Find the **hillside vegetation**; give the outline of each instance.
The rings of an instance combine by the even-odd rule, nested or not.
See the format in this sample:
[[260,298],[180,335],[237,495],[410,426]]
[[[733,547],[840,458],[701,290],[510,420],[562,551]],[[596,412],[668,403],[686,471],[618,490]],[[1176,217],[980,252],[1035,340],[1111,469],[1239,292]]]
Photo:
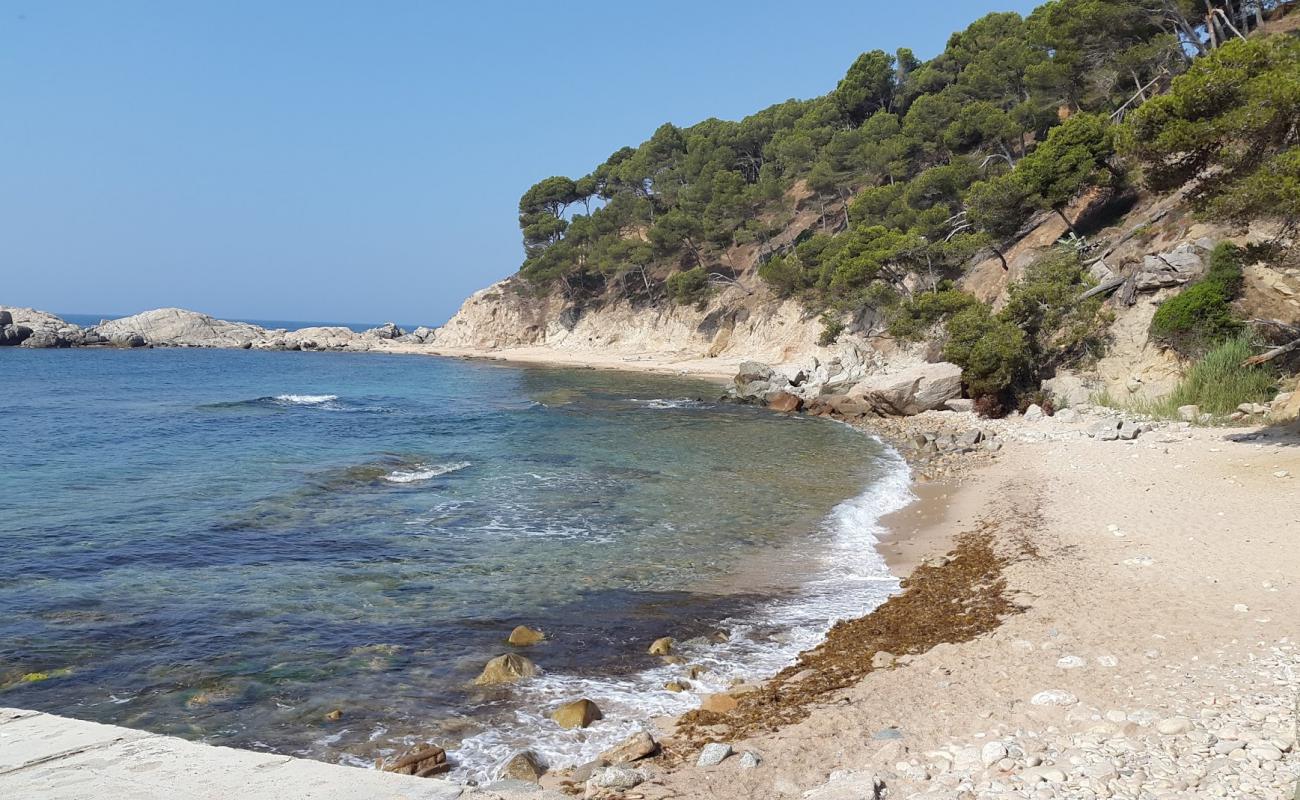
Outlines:
[[[940,324],[946,332],[945,357],[963,366],[971,396],[994,395],[1004,400],[1046,371],[1097,354],[1105,320],[1100,302],[1077,302],[1092,282],[1083,269],[1088,247],[1076,236],[1032,268],[998,313],[953,287],[965,270],[982,258],[1001,257],[1040,214],[1057,214],[1071,230],[1082,223],[1065,212],[1080,196],[1117,197],[1136,190],[1181,191],[1201,214],[1239,221],[1268,217],[1294,227],[1300,220],[1300,39],[1249,35],[1269,16],[1290,10],[1286,3],[1258,0],[1051,0],[1028,15],[991,13],[951,37],[943,53],[923,63],[909,50],[864,52],[826,96],[780,103],[736,122],[710,119],[685,129],[665,123],[638,147],[622,147],[585,177],[549,177],[527,190],[518,204],[525,254],[519,276],[535,287],[559,287],[577,304],[617,295],[641,302],[701,303],[715,286],[754,268],[776,295],[798,299],[826,321],[826,342],[867,311],[899,338],[918,337]],[[1197,325],[1194,334],[1162,329],[1161,335],[1205,349],[1240,328],[1225,317]],[[820,212],[797,236],[784,236],[795,218],[794,196]],[[1223,295],[1231,285],[1211,276],[1190,292]]]

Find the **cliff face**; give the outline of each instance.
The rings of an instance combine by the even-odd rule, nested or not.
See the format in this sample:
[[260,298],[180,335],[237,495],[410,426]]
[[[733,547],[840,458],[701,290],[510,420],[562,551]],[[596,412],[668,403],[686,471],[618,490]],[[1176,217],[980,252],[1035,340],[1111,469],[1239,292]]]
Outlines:
[[438,348],[473,350],[498,350],[525,347],[542,347],[563,352],[633,356],[649,354],[685,358],[757,359],[771,363],[790,363],[828,355],[829,349],[817,345],[822,325],[795,301],[774,298],[752,281],[716,292],[703,307],[669,304],[637,305],[621,299],[588,309],[571,305],[557,292],[536,296],[518,288],[512,279],[477,292],[466,301],[456,315],[437,331],[434,342]]

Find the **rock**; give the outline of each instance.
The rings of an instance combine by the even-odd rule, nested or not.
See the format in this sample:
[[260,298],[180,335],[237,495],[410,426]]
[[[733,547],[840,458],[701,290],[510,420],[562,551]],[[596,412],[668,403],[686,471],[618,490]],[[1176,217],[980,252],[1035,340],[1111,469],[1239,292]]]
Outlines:
[[343,713],[341,709],[334,709],[325,714],[325,719],[329,721],[337,721],[342,719]]
[[1200,416],[1200,408],[1196,405],[1185,405],[1178,407],[1177,411],[1178,417],[1182,420],[1188,422],[1196,422]]
[[629,763],[652,755],[658,750],[658,745],[654,738],[648,732],[642,731],[633,735],[601,754],[600,759],[609,764],[616,764]]
[[877,651],[872,658],[871,665],[873,669],[886,669],[892,667],[896,660],[894,655],[885,651]]
[[1247,415],[1261,415],[1269,412],[1269,407],[1258,403],[1242,403],[1237,408],[1238,411]]
[[962,370],[957,365],[946,362],[940,362],[921,365],[890,374],[871,376],[858,383],[848,394],[850,399],[860,399],[868,403],[876,413],[889,416],[910,416],[929,410],[944,408],[947,401],[960,397]]
[[991,741],[984,744],[980,752],[980,760],[984,767],[990,767],[997,763],[1008,756],[1008,751],[1005,745],[999,741]]
[[374,338],[388,340],[397,339],[407,334],[393,322],[388,322],[378,327],[367,329],[362,335]]
[[1084,667],[1086,662],[1083,658],[1076,656],[1068,655],[1060,658],[1056,661],[1056,666],[1061,669],[1075,669]]
[[802,399],[785,391],[778,391],[768,396],[767,401],[768,408],[774,411],[788,413],[796,412],[802,407],[803,403]]
[[697,767],[709,767],[718,765],[729,756],[733,753],[731,746],[725,743],[709,743],[704,746],[701,751],[697,760]]
[[541,763],[536,754],[529,750],[524,750],[514,754],[499,771],[499,778],[538,783],[547,770]]
[[752,751],[744,751],[740,756],[738,762],[738,767],[742,769],[754,769],[762,762],[762,758],[756,753]]
[[654,641],[649,647],[648,651],[649,655],[666,656],[672,653],[675,640],[671,637],[663,637]]
[[23,325],[11,324],[0,326],[0,346],[18,346],[25,342],[33,333],[32,329]]
[[645,776],[640,770],[618,765],[612,765],[594,771],[590,780],[596,787],[621,790],[634,788],[645,780]]
[[955,444],[960,447],[967,448],[973,448],[983,440],[983,432],[977,429],[971,429],[958,434],[955,440]]
[[702,710],[720,714],[725,714],[737,708],[738,704],[737,700],[728,694],[724,693],[716,693],[704,697],[701,702],[700,708]]
[[1118,432],[1118,438],[1121,440],[1135,440],[1141,433],[1141,427],[1135,423],[1131,422],[1124,422],[1121,426]]
[[1180,716],[1176,716],[1160,720],[1155,726],[1158,732],[1164,735],[1176,735],[1185,734],[1191,732],[1193,728],[1191,721],[1185,717]]
[[551,719],[565,729],[585,728],[604,717],[594,702],[584,698],[562,705],[552,712]]
[[[115,320],[103,322],[94,329],[98,334],[111,343],[120,346],[138,347],[146,344],[159,346],[234,348],[265,338],[268,332],[257,325],[219,320],[205,314],[180,308],[160,308]],[[355,336],[354,332],[348,331],[349,336]]]
[[[836,770],[830,774],[826,783],[804,793],[804,800],[880,800],[885,789],[884,781],[871,772],[864,772],[844,770]],[[945,792],[939,795],[944,800],[953,797],[965,797],[951,792]],[[902,795],[930,800],[937,796],[928,794],[922,795]]]
[[759,382],[765,383],[770,382],[774,375],[774,371],[770,366],[754,361],[747,361],[739,365],[737,374],[733,380],[736,386]]
[[11,312],[6,309],[0,309],[0,327],[13,324],[13,317]]
[[541,672],[532,661],[522,656],[511,653],[495,657],[487,663],[479,677],[473,682],[477,685],[490,685],[514,682],[524,678],[535,676]]
[[1065,408],[1055,412],[1052,418],[1056,421],[1062,423],[1074,423],[1078,421],[1079,415],[1077,411],[1072,408]]
[[437,745],[425,744],[414,749],[390,761],[379,761],[376,765],[380,770],[419,777],[425,777],[447,771],[449,767],[445,750]]
[[1051,397],[1057,409],[1087,405],[1099,388],[1092,382],[1075,373],[1065,370],[1058,370],[1055,377],[1042,381],[1040,385],[1042,391]]
[[525,646],[531,646],[540,643],[546,639],[545,634],[540,631],[529,628],[523,625],[519,625],[512,630],[507,641],[509,645],[522,647]]
[[1118,439],[1120,428],[1123,422],[1116,418],[1108,418],[1093,424],[1087,430],[1087,434],[1092,437],[1105,441]]
[[945,401],[944,407],[951,411],[961,413],[973,411],[974,401],[970,399],[957,398]]
[[872,404],[863,399],[839,395],[828,397],[826,402],[833,411],[845,417],[858,417],[873,413],[874,409]]
[[1042,420],[1045,416],[1044,410],[1037,404],[1032,404],[1024,411],[1023,419],[1028,422],[1034,422]]
[[1078,702],[1078,698],[1074,695],[1068,692],[1061,690],[1045,690],[1035,694],[1030,700],[1030,704],[1038,706],[1052,706],[1063,707],[1073,705]]
[[681,692],[689,690],[690,686],[689,682],[681,679],[678,679],[665,683],[664,688],[671,692]]

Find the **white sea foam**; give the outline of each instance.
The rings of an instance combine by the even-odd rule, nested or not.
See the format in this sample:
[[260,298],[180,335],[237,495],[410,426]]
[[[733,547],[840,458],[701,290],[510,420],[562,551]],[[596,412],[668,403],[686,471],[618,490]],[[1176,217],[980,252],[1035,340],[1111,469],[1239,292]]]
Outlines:
[[704,405],[703,401],[688,399],[650,399],[646,400],[636,399],[630,401],[648,408],[659,409],[675,409],[694,408]]
[[272,399],[278,402],[295,405],[321,405],[339,400],[337,395],[316,395],[294,394],[283,394],[277,395]]
[[[820,567],[797,596],[769,601],[744,618],[724,620],[730,639],[721,644],[698,639],[680,643],[676,650],[689,661],[708,670],[691,681],[691,692],[671,693],[662,686],[683,673],[680,667],[664,665],[625,677],[597,679],[549,672],[516,686],[513,719],[465,739],[453,753],[455,779],[493,780],[501,765],[518,749],[531,748],[554,768],[586,763],[616,742],[647,726],[652,717],[681,714],[698,706],[701,695],[727,690],[733,679],[752,680],[765,678],[794,663],[800,653],[819,644],[836,620],[861,616],[881,605],[899,585],[875,547],[884,530],[880,518],[906,506],[912,499],[910,470],[899,454],[887,449],[881,454],[883,475],[861,494],[837,505],[823,522],[824,550]],[[582,697],[592,699],[606,717],[578,736],[558,728],[546,715],[558,704]]]
[[470,466],[471,462],[456,462],[452,463],[428,466],[407,470],[394,470],[383,478],[390,482],[402,484],[422,481],[461,470]]

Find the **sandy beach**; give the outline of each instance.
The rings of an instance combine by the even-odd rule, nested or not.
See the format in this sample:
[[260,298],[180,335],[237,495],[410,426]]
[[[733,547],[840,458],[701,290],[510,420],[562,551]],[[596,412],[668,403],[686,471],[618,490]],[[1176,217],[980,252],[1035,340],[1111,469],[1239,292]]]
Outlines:
[[[1294,429],[1168,427],[1131,442],[1100,442],[1049,418],[1039,423],[996,422],[1009,444],[990,462],[957,481],[922,485],[919,502],[890,519],[894,532],[880,547],[900,576],[948,552],[964,533],[986,534],[1001,558],[1005,598],[1018,607],[994,629],[969,641],[910,654],[810,703],[801,722],[733,740],[728,724],[701,728],[737,753],[709,768],[685,763],[665,768],[633,791],[642,797],[804,797],[816,799],[887,797],[1292,797],[1300,766],[1295,750],[1300,578],[1300,437]],[[739,756],[746,751],[761,759],[755,768]]]

